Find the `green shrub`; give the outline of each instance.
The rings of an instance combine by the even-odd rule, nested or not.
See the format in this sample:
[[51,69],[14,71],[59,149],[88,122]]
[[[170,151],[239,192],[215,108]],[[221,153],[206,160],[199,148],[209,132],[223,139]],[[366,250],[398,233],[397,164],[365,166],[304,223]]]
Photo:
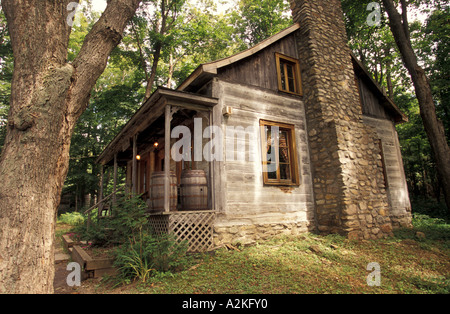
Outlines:
[[92,242],[94,246],[107,246],[124,243],[130,237],[136,237],[143,230],[148,232],[148,221],[147,204],[138,196],[128,198],[126,197],[118,200],[117,204],[112,209],[113,216],[109,217],[105,217],[101,219],[91,218],[90,223],[88,223],[87,218],[83,225],[78,225],[75,231],[79,235],[81,240],[90,241]]
[[58,222],[74,226],[76,226],[84,223],[85,219],[84,215],[78,212],[68,212],[70,213],[65,213],[60,215],[58,219]]
[[412,212],[418,214],[423,214],[432,217],[437,218],[441,218],[450,223],[450,212],[447,208],[444,202],[437,202],[435,199],[429,198],[418,197],[411,200]]
[[114,264],[120,271],[122,280],[138,279],[145,283],[151,274],[154,270],[152,267],[151,263],[144,255],[142,250],[136,250],[135,246],[131,245],[130,246],[122,247],[116,251],[117,257]]
[[135,196],[135,197],[119,199],[116,205],[112,209],[113,216],[109,219],[109,223],[108,227],[112,230],[110,236],[115,243],[122,243],[128,240],[128,238],[138,238],[142,232],[146,233],[149,231],[148,216],[148,205],[142,200],[140,196]]
[[168,235],[155,236],[141,233],[138,238],[130,238],[128,242],[117,249],[116,254],[115,266],[120,270],[120,280],[125,281],[137,279],[145,283],[150,276],[158,272],[180,271],[189,262],[186,254],[187,250],[187,242],[178,243],[172,236]]
[[80,239],[92,242],[92,246],[104,246],[119,245],[115,253],[116,257],[115,261],[115,265],[120,271],[119,281],[125,282],[136,279],[146,282],[149,277],[159,272],[169,272],[181,270],[186,265],[188,258],[186,254],[188,246],[187,242],[179,243],[171,235],[153,236],[148,221],[147,204],[138,196],[135,197],[123,198],[118,201],[116,206],[112,208],[113,216],[100,219],[92,219],[88,227],[87,220],[83,225],[79,225],[75,231],[80,237]]
[[103,220],[92,219],[88,225],[87,218],[85,222],[86,223],[76,226],[73,231],[77,234],[77,240],[87,241],[91,242],[93,246],[101,247],[110,245],[112,242],[109,236],[110,231],[109,226],[109,221],[102,219]]

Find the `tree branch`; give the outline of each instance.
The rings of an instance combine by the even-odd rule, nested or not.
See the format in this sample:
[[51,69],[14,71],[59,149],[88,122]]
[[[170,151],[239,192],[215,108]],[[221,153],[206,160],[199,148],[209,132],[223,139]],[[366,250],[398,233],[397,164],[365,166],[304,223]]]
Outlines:
[[393,1],[391,0],[383,0],[383,3],[387,12],[389,16],[389,21],[390,27],[397,45],[401,53],[404,62],[407,68],[410,70],[415,68],[417,64],[417,58],[412,48],[411,43],[408,36],[409,32],[405,34],[405,27],[402,17],[397,10]]
[[138,47],[142,66],[144,69],[144,73],[147,81],[149,80],[149,76],[148,73],[146,60],[145,60],[142,48],[141,39],[140,41],[139,35],[136,29],[134,22],[131,23],[132,30],[134,34],[136,37],[136,39]]
[[69,110],[76,120],[87,106],[91,90],[106,67],[109,56],[112,51],[121,41],[123,32],[128,22],[134,15],[141,1],[142,0],[110,0],[103,14],[86,37],[79,53],[73,63],[76,72],[73,85],[71,89],[71,96]]
[[410,42],[410,32],[409,28],[407,4],[405,0],[401,0],[402,12],[402,19],[403,29],[408,42]]

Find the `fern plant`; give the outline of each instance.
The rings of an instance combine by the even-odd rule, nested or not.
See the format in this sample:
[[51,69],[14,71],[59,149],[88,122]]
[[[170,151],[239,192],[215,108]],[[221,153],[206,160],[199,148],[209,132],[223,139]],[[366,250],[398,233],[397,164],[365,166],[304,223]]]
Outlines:
[[187,242],[177,242],[172,236],[168,235],[155,236],[141,230],[138,237],[130,237],[128,242],[116,250],[115,266],[120,270],[120,277],[121,281],[132,280],[138,279],[145,283],[151,275],[158,272],[167,272],[180,270],[188,263],[187,248]]

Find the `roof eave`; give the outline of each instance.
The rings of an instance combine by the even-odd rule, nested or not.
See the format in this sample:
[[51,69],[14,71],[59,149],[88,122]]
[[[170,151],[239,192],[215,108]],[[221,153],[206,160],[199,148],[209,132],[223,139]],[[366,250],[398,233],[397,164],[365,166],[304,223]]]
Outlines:
[[104,165],[110,162],[119,147],[123,147],[119,145],[140,131],[147,120],[142,118],[143,114],[150,110],[155,106],[159,108],[159,104],[162,100],[167,104],[173,104],[181,101],[186,101],[190,103],[200,105],[203,107],[212,107],[218,104],[218,99],[201,95],[193,94],[181,91],[178,91],[162,87],[159,87],[144,103],[141,107],[132,117],[115,137],[106,147],[95,162]]

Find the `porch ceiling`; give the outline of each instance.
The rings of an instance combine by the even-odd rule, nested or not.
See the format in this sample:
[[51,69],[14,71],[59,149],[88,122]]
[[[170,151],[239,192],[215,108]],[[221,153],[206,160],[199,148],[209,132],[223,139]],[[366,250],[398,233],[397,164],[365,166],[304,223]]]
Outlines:
[[[192,110],[205,111],[209,111],[218,103],[218,99],[201,95],[159,87],[133,116],[116,136],[107,146],[99,157],[96,162],[100,164],[105,165],[109,163],[114,159],[114,155],[118,154],[119,160],[129,159],[127,151],[131,144],[133,137],[137,134],[143,133],[146,141],[151,141],[153,136],[157,133],[157,124],[161,125],[164,131],[164,119],[159,118],[164,117],[165,107],[169,105],[180,107]],[[149,126],[155,123],[155,130],[149,130]]]

